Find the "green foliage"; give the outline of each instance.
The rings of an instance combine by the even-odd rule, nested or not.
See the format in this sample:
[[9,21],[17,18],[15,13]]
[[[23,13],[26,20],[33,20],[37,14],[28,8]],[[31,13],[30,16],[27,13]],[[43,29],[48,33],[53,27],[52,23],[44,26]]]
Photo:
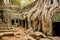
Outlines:
[[22,0],[24,1],[21,0],[22,7],[23,6],[25,6],[34,1],[35,0]]
[[23,6],[21,7],[25,6],[34,1],[35,0],[12,0],[12,3],[19,6]]
[[20,6],[21,5],[20,0],[12,0],[12,4],[14,4]]

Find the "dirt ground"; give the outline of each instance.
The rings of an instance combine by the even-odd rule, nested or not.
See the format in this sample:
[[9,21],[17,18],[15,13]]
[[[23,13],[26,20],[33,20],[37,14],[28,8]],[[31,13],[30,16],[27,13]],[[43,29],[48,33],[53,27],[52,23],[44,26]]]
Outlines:
[[15,28],[12,30],[17,30],[17,32],[14,32],[14,36],[5,36],[1,38],[0,39],[1,40],[60,40],[60,37],[48,37],[43,34],[44,33],[38,32],[33,32],[32,29],[27,30],[23,28],[17,27],[19,28]]

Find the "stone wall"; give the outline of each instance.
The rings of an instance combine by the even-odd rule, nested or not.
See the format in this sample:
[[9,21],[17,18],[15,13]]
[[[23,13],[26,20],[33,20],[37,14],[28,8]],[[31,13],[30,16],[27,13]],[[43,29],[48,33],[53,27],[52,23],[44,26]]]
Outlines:
[[55,12],[52,19],[53,19],[53,22],[60,22],[60,11],[56,12]]

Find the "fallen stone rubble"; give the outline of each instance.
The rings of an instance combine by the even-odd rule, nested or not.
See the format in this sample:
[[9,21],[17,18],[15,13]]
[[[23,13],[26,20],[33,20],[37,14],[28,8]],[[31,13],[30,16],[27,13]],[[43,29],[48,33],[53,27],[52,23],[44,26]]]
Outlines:
[[31,33],[25,36],[26,38],[27,36],[26,40],[53,40],[53,39],[46,36],[42,33],[40,32],[33,32],[35,33]]
[[[8,36],[7,40],[15,40],[16,39],[16,40],[60,40],[59,37],[50,37],[50,36],[47,36],[42,33],[43,32],[33,31],[33,30],[29,29],[28,30],[25,30],[25,29],[20,29],[19,27],[18,29],[16,28],[18,30],[17,32],[6,32],[6,33],[0,34],[0,38],[3,38],[3,40],[5,40],[7,35]],[[9,37],[9,36],[13,36],[13,37]],[[20,29],[20,30],[19,30]],[[5,38],[4,37],[5,37]]]
[[30,30],[27,31],[27,35],[25,36],[26,40],[58,40],[56,39],[60,40],[58,37],[55,37],[47,36],[41,32],[35,31],[34,33],[34,31],[30,29]]
[[27,39],[25,40],[53,40],[53,39],[48,37],[41,32],[35,31],[35,32],[31,29],[27,30],[25,33],[27,34],[23,37]]

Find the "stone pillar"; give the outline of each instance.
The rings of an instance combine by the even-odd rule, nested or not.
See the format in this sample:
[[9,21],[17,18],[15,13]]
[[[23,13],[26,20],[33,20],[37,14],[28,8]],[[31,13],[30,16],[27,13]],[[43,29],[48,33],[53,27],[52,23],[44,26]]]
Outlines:
[[35,20],[33,20],[33,26],[34,32],[36,28],[35,27]]
[[15,27],[17,27],[16,23],[16,19],[14,19],[14,23]]
[[15,20],[15,27],[17,27],[18,23],[16,23],[16,20],[18,21],[16,18]]
[[32,27],[31,26],[31,21],[29,19],[28,24],[28,28]]
[[18,26],[20,26],[19,19],[18,20]]
[[25,27],[27,30],[27,20],[25,20]]
[[21,25],[23,28],[23,20],[21,20]]
[[7,21],[7,27],[10,28],[11,28],[11,23],[10,12],[7,12],[7,17],[6,15]]
[[25,19],[25,28],[28,28],[28,21],[29,20]]

